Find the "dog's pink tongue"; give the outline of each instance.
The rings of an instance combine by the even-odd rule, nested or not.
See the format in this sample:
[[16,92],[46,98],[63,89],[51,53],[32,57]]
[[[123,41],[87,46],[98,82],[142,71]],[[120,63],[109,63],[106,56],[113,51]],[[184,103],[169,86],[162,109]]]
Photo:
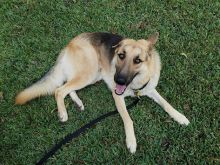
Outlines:
[[120,95],[123,94],[126,88],[126,85],[122,85],[116,84],[116,87],[115,92]]

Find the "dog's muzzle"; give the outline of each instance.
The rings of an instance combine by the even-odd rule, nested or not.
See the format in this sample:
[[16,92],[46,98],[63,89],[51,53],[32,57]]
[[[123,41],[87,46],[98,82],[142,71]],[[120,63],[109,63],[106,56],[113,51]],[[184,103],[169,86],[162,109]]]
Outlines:
[[117,74],[114,76],[114,80],[116,84],[115,91],[116,94],[118,95],[122,95],[125,91],[127,87],[127,80],[125,76],[123,75]]
[[116,82],[115,93],[118,95],[122,95],[125,91],[127,87],[139,73],[135,73],[134,75],[130,77],[122,75],[123,74],[115,74],[114,78],[115,84]]

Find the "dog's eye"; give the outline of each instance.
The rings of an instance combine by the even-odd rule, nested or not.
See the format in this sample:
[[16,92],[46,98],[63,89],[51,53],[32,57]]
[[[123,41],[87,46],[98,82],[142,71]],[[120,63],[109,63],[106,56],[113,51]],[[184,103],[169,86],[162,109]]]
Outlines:
[[122,61],[125,57],[125,54],[121,53],[119,53],[118,56]]
[[135,60],[134,58],[134,63],[137,64],[141,63],[142,62],[143,62],[141,59],[137,58]]

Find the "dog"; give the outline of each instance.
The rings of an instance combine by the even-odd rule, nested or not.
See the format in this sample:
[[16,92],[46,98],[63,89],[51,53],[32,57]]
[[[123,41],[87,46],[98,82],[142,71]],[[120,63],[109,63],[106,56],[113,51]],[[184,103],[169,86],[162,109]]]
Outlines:
[[160,76],[161,64],[159,55],[155,49],[155,45],[159,37],[159,33],[152,34],[146,39],[136,40],[122,37],[121,35],[102,32],[98,32],[94,33],[83,33],[73,38],[65,48],[61,51],[54,66],[44,77],[34,84],[18,94],[16,98],[16,104],[23,104],[37,97],[54,93],[58,109],[58,116],[61,122],[64,122],[68,120],[68,115],[64,103],[64,98],[69,94],[73,101],[79,106],[81,110],[84,110],[84,106],[76,92],[81,89],[100,80],[104,80],[108,87],[111,91],[118,111],[123,121],[125,130],[127,147],[131,153],[135,153],[137,145],[134,130],[133,123],[126,109],[124,98],[128,96],[147,96],[151,98],[156,102],[177,122],[184,125],[188,125],[189,121],[185,116],[176,110],[157,92],[156,88]]

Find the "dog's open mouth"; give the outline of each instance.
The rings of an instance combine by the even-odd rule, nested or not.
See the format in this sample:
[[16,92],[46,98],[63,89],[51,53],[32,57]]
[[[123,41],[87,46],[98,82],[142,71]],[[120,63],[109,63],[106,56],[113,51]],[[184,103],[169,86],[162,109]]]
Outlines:
[[116,84],[115,93],[118,95],[122,95],[125,91],[127,86],[126,85],[122,85]]

